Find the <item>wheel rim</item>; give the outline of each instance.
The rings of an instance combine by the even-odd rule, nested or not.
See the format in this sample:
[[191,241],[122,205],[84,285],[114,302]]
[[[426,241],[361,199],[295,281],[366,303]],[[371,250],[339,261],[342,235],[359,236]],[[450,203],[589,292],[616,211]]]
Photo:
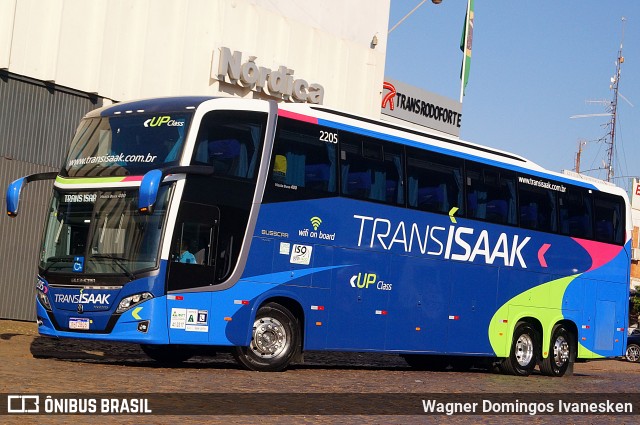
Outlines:
[[515,357],[518,363],[521,367],[525,367],[529,366],[533,358],[534,352],[534,343],[532,337],[528,334],[523,334],[518,337],[515,346]]
[[627,348],[627,352],[626,355],[628,361],[634,362],[638,361],[640,358],[640,347],[636,346],[631,346]]
[[270,317],[266,317],[255,320],[253,328],[253,339],[250,348],[255,354],[263,358],[275,358],[288,348],[290,342],[287,338],[287,334],[285,326],[278,320]]
[[570,350],[569,344],[567,340],[562,336],[558,336],[554,342],[553,351],[553,358],[555,363],[557,367],[561,367],[569,360]]

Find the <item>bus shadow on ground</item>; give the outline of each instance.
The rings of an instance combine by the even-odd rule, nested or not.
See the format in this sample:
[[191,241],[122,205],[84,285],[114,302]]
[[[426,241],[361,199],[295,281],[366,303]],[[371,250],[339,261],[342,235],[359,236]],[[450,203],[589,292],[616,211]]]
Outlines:
[[[30,346],[30,352],[35,359],[50,359],[73,362],[119,365],[123,366],[156,368],[168,366],[165,364],[161,364],[151,359],[143,352],[138,344],[124,343],[114,343],[98,341],[62,339],[43,337],[35,337]],[[230,355],[228,359],[218,359],[215,353],[207,353],[203,351],[196,354],[192,360],[171,367],[190,368],[201,368],[205,367],[218,368],[238,368]]]
[[[142,350],[138,344],[124,343],[115,343],[98,341],[63,339],[36,336],[31,343],[30,350],[33,357],[37,359],[51,359],[72,362],[119,365],[124,366],[150,368],[169,367],[173,368],[220,369],[241,369],[237,364],[231,354],[227,352],[213,352],[210,347],[204,347],[196,352],[194,356],[186,362],[168,365],[159,363],[148,357]],[[397,355],[365,353],[306,352],[304,363],[294,363],[287,370],[386,370],[409,371],[416,370],[407,365],[403,358]],[[478,368],[474,367],[464,372],[485,373],[490,372],[485,368]],[[438,372],[452,372],[452,368]]]

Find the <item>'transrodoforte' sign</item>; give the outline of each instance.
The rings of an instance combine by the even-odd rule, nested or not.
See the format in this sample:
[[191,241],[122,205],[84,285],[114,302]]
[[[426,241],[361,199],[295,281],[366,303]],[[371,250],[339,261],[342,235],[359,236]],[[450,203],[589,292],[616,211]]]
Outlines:
[[381,110],[383,120],[387,116],[451,134],[458,137],[462,118],[462,104],[458,102],[391,79],[385,78]]
[[322,85],[314,83],[310,83],[303,79],[294,78],[294,70],[282,65],[276,70],[257,65],[255,56],[251,56],[243,62],[242,57],[243,53],[239,51],[232,52],[228,47],[221,47],[218,55],[214,52],[214,62],[211,73],[212,78],[255,91],[264,93],[270,96],[289,101],[302,102],[317,104],[323,104],[324,89]]

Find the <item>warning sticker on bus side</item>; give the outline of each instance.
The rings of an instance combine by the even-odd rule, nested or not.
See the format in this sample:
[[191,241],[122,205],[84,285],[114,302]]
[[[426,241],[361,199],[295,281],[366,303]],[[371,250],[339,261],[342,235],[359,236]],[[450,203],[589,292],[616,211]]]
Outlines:
[[172,308],[171,312],[170,327],[172,329],[185,329],[186,325],[187,311],[185,308]]
[[294,244],[291,252],[290,263],[294,264],[309,265],[311,257],[312,251],[313,246]]

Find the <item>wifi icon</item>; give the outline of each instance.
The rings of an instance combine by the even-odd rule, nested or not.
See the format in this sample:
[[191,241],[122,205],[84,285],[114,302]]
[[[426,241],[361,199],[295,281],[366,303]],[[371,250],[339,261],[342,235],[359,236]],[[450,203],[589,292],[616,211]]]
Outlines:
[[311,218],[310,221],[315,231],[316,229],[316,232],[318,228],[322,222],[322,221],[319,217],[315,216]]

